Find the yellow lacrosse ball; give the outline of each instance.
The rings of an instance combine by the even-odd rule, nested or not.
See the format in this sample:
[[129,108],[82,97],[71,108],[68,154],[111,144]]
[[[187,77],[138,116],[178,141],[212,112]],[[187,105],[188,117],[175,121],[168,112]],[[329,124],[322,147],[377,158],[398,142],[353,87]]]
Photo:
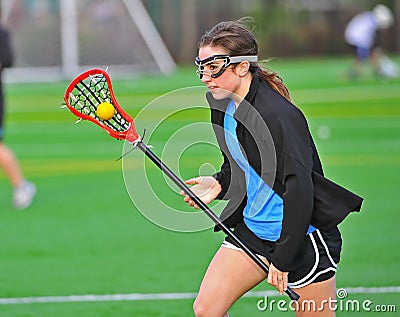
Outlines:
[[96,112],[99,118],[103,120],[109,120],[113,117],[115,113],[115,109],[113,105],[107,102],[102,102],[104,103],[99,104],[97,108]]

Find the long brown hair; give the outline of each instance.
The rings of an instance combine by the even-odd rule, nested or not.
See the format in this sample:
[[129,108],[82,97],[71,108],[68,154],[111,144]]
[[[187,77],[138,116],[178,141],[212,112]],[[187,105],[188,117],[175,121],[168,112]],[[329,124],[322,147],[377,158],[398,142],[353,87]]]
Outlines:
[[[254,22],[252,18],[242,18],[242,19],[235,21],[220,22],[204,34],[201,38],[198,45],[199,48],[206,46],[217,47],[221,48],[226,51],[229,56],[237,56],[258,55],[258,45],[254,34],[247,25]],[[290,100],[290,95],[288,89],[283,83],[282,79],[277,74],[277,73],[268,69],[263,69],[257,62],[251,62],[249,70],[252,73],[258,72],[261,77],[275,90],[287,99]]]

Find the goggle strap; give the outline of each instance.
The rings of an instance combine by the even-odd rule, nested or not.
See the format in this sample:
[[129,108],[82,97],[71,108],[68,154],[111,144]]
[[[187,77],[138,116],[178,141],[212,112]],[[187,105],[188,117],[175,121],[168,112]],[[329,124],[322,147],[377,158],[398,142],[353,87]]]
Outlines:
[[235,56],[229,57],[230,63],[239,63],[243,61],[253,62],[257,62],[258,60],[258,56],[254,55],[249,55],[251,56]]
[[258,60],[258,56],[256,55],[238,56],[218,55],[214,55],[200,61],[199,57],[196,57],[195,64],[198,66],[202,66],[202,64],[208,63],[217,59],[223,59],[227,60],[225,62],[226,66],[233,63],[239,63],[243,61],[253,62],[257,62]]

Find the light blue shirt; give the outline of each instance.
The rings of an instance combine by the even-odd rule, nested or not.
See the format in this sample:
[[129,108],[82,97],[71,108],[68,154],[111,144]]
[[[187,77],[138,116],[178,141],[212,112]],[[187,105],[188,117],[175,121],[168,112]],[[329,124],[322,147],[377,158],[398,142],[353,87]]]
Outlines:
[[[283,200],[273,189],[266,184],[258,174],[250,165],[244,156],[237,138],[236,129],[237,123],[233,116],[236,110],[234,102],[231,100],[229,103],[225,114],[224,123],[225,138],[227,146],[233,158],[245,174],[247,190],[247,203],[243,212],[244,221],[248,228],[258,237],[264,240],[275,241],[279,239],[282,230],[283,212]],[[315,230],[315,228],[310,226],[307,234]]]

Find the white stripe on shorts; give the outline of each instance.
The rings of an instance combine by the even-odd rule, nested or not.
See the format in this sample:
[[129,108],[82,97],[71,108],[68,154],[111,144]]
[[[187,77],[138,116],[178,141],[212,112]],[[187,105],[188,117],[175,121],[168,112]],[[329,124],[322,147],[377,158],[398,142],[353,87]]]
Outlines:
[[[224,247],[240,251],[245,252],[239,247],[238,247],[230,242],[226,241],[223,241],[222,245],[220,246],[223,247]],[[266,257],[259,254],[255,254],[260,258],[264,259],[268,259]]]
[[321,275],[330,271],[336,272],[337,265],[333,260],[331,256],[328,248],[319,230],[314,231],[318,234],[317,235],[325,249],[327,253],[327,255],[333,267],[329,267],[315,274],[315,271],[318,265],[320,257],[318,248],[315,241],[313,234],[315,232],[312,232],[309,236],[315,251],[315,259],[316,257],[315,263],[313,267],[309,273],[303,278],[298,281],[292,283],[288,283],[288,285],[292,288],[300,288],[306,286],[310,284]]
[[325,241],[324,240],[319,230],[317,230],[317,233],[327,253],[327,255],[330,261],[335,268],[337,268],[337,264],[334,261],[331,256],[328,248]]

